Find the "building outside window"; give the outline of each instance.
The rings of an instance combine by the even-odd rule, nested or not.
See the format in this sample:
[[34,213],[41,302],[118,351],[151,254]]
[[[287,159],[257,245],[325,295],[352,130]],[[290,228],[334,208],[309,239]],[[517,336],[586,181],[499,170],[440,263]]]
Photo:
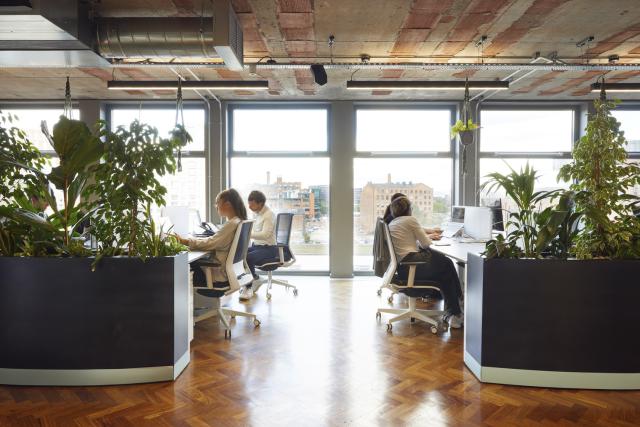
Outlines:
[[291,248],[298,261],[287,270],[294,271],[329,271],[329,180],[330,164],[328,150],[328,106],[320,104],[291,104],[276,106],[266,104],[238,105],[229,107],[229,132],[230,186],[238,190],[245,201],[252,190],[262,191],[267,196],[267,205],[276,213],[294,213]]

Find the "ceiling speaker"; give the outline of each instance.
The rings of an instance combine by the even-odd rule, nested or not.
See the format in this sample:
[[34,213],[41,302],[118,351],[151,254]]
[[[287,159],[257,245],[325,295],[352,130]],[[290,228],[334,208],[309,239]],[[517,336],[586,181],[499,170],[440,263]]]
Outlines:
[[326,84],[328,80],[327,79],[327,74],[325,69],[323,65],[319,64],[313,64],[315,65],[311,65],[311,70],[313,74],[314,78],[316,84],[321,85],[321,86]]

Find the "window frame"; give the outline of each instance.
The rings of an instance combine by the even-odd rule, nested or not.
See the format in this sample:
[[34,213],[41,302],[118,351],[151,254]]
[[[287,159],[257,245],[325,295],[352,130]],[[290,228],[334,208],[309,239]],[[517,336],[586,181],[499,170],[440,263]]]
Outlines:
[[[632,102],[631,103],[627,102],[624,102],[616,106],[614,110],[623,111],[636,111],[640,116],[640,104]],[[640,159],[640,151],[627,151],[628,159]]]
[[[411,151],[393,152],[357,151],[357,137],[358,125],[357,114],[358,110],[404,110],[408,111],[423,110],[448,110],[450,114],[449,128],[456,123],[459,107],[458,103],[454,102],[395,102],[391,103],[369,102],[354,102],[353,107],[353,121],[354,125],[353,134],[354,140],[353,145],[354,149],[352,163],[352,169],[357,159],[449,159],[451,163],[450,180],[451,178],[450,199],[453,206],[455,199],[458,155],[456,151],[457,147],[457,142],[455,138],[449,140],[449,151]],[[359,276],[366,276],[373,275],[373,269],[363,270],[357,270],[355,264],[353,274]],[[355,214],[355,192],[352,198],[351,216]],[[355,258],[355,245],[354,250],[351,256]],[[352,192],[354,190],[352,181]],[[355,233],[354,235],[354,245],[355,243]]]
[[[330,170],[332,166],[332,130],[333,126],[332,119],[332,103],[328,101],[291,102],[249,101],[229,101],[226,105],[226,148],[224,158],[226,166],[226,178],[228,188],[233,185],[231,178],[233,174],[232,163],[233,158],[273,158],[296,159],[327,158]],[[243,109],[264,110],[317,109],[325,109],[327,116],[327,148],[323,151],[246,151],[234,149],[233,141],[234,111]],[[329,250],[328,257],[329,263],[326,269],[320,270],[302,270],[279,273],[286,275],[323,275],[331,270],[331,255]],[[328,184],[329,194],[329,213],[331,210],[331,177]],[[329,240],[328,247],[331,247],[331,223],[329,219]]]
[[[210,156],[211,150],[210,131],[209,133],[211,117],[209,108],[203,101],[193,100],[183,102],[183,110],[202,110],[204,114],[203,138],[204,144],[203,150],[182,150],[181,155],[183,159],[189,158],[202,159],[205,165],[204,183],[205,191],[205,212],[199,212],[206,220],[210,220],[211,216],[209,198],[209,191],[211,184],[209,179],[211,171],[211,161]],[[176,109],[176,101],[162,101],[128,101],[103,102],[104,115],[104,119],[107,124],[108,129],[112,130],[112,111],[118,109],[129,109],[136,108],[157,110]]]

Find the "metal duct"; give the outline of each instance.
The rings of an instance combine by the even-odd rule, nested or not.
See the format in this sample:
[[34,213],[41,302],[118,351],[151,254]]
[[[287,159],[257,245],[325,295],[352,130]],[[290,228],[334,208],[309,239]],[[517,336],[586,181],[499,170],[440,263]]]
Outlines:
[[210,59],[221,58],[229,69],[243,70],[243,35],[238,19],[228,1],[218,1],[214,4],[213,17],[179,18],[106,18],[97,20],[96,38],[98,53],[104,57],[121,59],[132,58],[148,59],[161,58],[169,59],[194,58]]
[[97,27],[97,45],[99,54],[107,58],[219,58],[214,46],[215,42],[213,24],[211,18],[202,19],[198,18],[113,18],[109,19],[99,19]]

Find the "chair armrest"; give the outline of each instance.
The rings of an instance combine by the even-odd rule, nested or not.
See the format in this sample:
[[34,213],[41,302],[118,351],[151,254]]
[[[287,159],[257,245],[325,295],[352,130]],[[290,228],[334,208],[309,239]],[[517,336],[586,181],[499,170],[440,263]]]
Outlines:
[[407,266],[417,265],[428,264],[428,262],[424,261],[402,261],[398,263],[400,264],[398,265],[409,265]]

